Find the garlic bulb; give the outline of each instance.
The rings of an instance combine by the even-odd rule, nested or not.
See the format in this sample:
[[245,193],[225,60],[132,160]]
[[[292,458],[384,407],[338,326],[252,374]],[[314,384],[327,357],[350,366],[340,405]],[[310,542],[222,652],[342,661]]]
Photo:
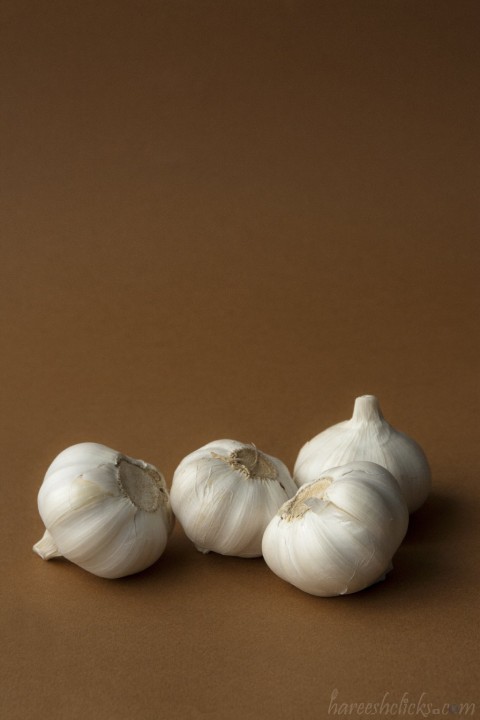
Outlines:
[[93,574],[107,578],[116,578],[135,573],[148,567],[158,559],[164,550],[174,522],[164,478],[156,468],[140,460],[135,460],[97,443],[81,443],[66,449],[57,456],[48,469],[38,495],[39,512],[47,529],[43,537],[33,548],[43,559],[63,556]]
[[213,551],[221,554],[248,557],[260,556],[262,537],[265,527],[283,502],[294,495],[297,489],[286,466],[279,460],[259,451],[252,445],[245,445],[236,441],[225,439],[212,442],[193,452],[183,459],[174,474],[171,491],[172,507],[186,534],[201,552]]
[[395,478],[384,468],[374,463],[359,461],[328,470],[317,479],[301,487],[293,498],[285,503],[268,525],[263,538],[262,548],[265,561],[277,575],[304,591],[319,596],[333,596],[356,592],[382,579],[391,568],[391,559],[405,535],[408,524],[408,510]]
[[356,460],[364,460],[380,464],[391,472],[398,482],[407,503],[410,512],[417,510],[425,501],[430,491],[431,479],[429,464],[423,451],[415,441],[392,427],[383,417],[377,398],[372,395],[367,395],[356,398],[352,420],[339,423],[322,432],[304,445],[300,451],[294,469],[294,478],[298,486],[316,480],[326,468],[337,466]]

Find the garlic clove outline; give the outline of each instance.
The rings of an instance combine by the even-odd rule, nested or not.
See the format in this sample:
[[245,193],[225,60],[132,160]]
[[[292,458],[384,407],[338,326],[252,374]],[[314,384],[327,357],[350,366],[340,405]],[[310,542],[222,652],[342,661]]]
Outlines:
[[141,460],[136,460],[97,443],[80,443],[60,452],[48,469],[38,495],[39,511],[46,528],[45,536],[32,548],[41,557],[47,560],[53,557],[63,556],[93,574],[107,578],[115,578],[139,572],[155,562],[162,554],[175,523],[164,478],[157,468]]
[[301,487],[293,498],[282,506],[266,528],[262,543],[263,556],[270,569],[281,578],[308,593],[323,597],[347,594],[359,591],[381,580],[391,568],[391,559],[405,536],[409,518],[408,509],[397,482],[390,472],[376,463],[357,461],[339,467],[327,469],[319,478]]
[[301,448],[294,467],[294,477],[296,484],[300,486],[317,478],[326,468],[341,465],[358,459],[378,463],[391,472],[398,482],[407,503],[410,512],[417,510],[425,501],[431,489],[431,472],[425,453],[415,440],[392,427],[384,418],[377,398],[371,394],[358,397],[355,401],[353,416],[350,420],[339,423],[321,432]]
[[256,557],[261,555],[262,536],[266,526],[282,503],[296,492],[296,486],[287,468],[281,460],[260,451],[255,446],[228,439],[222,439],[211,442],[189,454],[181,461],[174,474],[170,495],[172,507],[186,534],[198,550],[205,553],[212,551],[225,555],[244,557]]

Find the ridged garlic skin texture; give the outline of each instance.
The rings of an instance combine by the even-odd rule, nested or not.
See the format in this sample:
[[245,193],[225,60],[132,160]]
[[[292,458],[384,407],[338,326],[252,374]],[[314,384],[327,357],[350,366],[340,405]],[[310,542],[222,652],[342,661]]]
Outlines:
[[319,596],[332,596],[355,593],[380,580],[391,567],[391,559],[405,535],[408,524],[408,510],[395,479],[385,468],[371,462],[354,462],[343,466],[329,469],[319,479],[300,488],[294,498],[283,505],[267,527],[263,539],[262,548],[265,561],[275,574],[305,592]]
[[116,578],[139,572],[154,563],[163,553],[174,522],[164,478],[156,468],[140,460],[135,460],[102,445],[94,443],[81,443],[68,448],[59,454],[49,467],[39,492],[38,501],[39,512],[47,530],[42,540],[34,546],[34,550],[44,559],[63,556],[91,573],[106,578]]
[[255,447],[232,440],[225,439],[212,442],[193,452],[183,459],[175,472],[170,495],[173,511],[182,525],[186,534],[201,552],[213,551],[225,555],[244,557],[255,557],[261,555],[262,536],[266,526],[281,505],[295,494],[297,488],[286,466],[278,459],[259,451]]
[[393,428],[383,417],[377,398],[371,395],[365,395],[356,399],[352,419],[337,424],[322,432],[304,445],[300,451],[294,467],[294,478],[298,487],[319,477],[326,468],[337,466],[356,460],[363,460],[378,463],[390,471],[398,482],[407,503],[410,512],[415,512],[425,501],[431,489],[431,474],[427,459],[422,449],[413,439]]

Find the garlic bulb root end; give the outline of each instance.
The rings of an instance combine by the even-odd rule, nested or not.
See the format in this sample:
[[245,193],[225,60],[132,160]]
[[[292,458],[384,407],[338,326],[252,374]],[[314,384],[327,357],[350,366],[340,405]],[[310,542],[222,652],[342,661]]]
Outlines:
[[168,535],[170,535],[174,527],[175,519],[170,506],[169,497],[164,478],[161,472],[155,467],[141,460],[136,460],[127,456],[119,455],[115,463],[117,481],[122,493],[126,497],[139,509],[149,513],[155,513],[161,505],[165,511]]
[[247,477],[252,479],[267,480],[273,480],[277,478],[278,472],[275,466],[268,460],[266,456],[257,449],[254,444],[250,444],[242,447],[233,451],[226,457],[212,451],[211,456],[220,460],[235,470],[239,471]]
[[58,549],[49,531],[46,530],[41,540],[40,540],[32,547],[33,551],[37,553],[43,560],[48,560],[55,557],[61,557],[62,555]]
[[280,509],[279,513],[282,520],[292,521],[301,517],[311,508],[307,501],[312,498],[319,500],[324,500],[324,496],[325,492],[332,482],[332,478],[328,477],[322,477],[318,480],[310,483],[300,488],[296,495],[290,500]]
[[117,481],[123,494],[138,508],[147,512],[156,512],[162,500],[162,487],[163,479],[160,473],[153,467],[141,461],[136,461],[131,458],[120,455],[116,463]]

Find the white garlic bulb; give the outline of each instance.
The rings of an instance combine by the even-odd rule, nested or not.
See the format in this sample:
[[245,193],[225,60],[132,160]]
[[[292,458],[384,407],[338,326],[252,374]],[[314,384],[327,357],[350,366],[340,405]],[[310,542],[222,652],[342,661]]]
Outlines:
[[48,469],[38,495],[39,512],[46,528],[45,536],[32,548],[44,559],[63,556],[93,574],[107,578],[116,578],[139,572],[154,563],[163,553],[174,522],[164,478],[156,468],[140,460],[135,460],[97,443],[80,443],[66,449],[57,456]]
[[410,512],[417,510],[425,501],[429,493],[431,485],[431,476],[428,461],[421,447],[412,439],[403,433],[393,428],[383,417],[377,398],[372,395],[365,395],[356,399],[352,418],[326,429],[304,445],[300,451],[294,467],[294,478],[298,486],[308,483],[318,478],[325,469],[357,460],[363,460],[377,463],[389,470],[396,479],[406,500]]
[[268,525],[263,538],[262,549],[265,560],[274,573],[304,591],[319,596],[333,596],[356,592],[382,579],[391,568],[391,559],[405,535],[408,524],[408,510],[395,478],[384,468],[375,463],[359,461],[328,470],[316,480],[301,487],[293,498],[285,503]]
[[280,506],[296,493],[296,487],[287,468],[280,460],[259,451],[252,445],[245,445],[237,441],[225,439],[212,442],[191,453],[183,459],[174,474],[170,496],[173,509],[186,534],[201,552],[213,551],[225,555],[248,557],[260,556],[262,536],[266,526]]

